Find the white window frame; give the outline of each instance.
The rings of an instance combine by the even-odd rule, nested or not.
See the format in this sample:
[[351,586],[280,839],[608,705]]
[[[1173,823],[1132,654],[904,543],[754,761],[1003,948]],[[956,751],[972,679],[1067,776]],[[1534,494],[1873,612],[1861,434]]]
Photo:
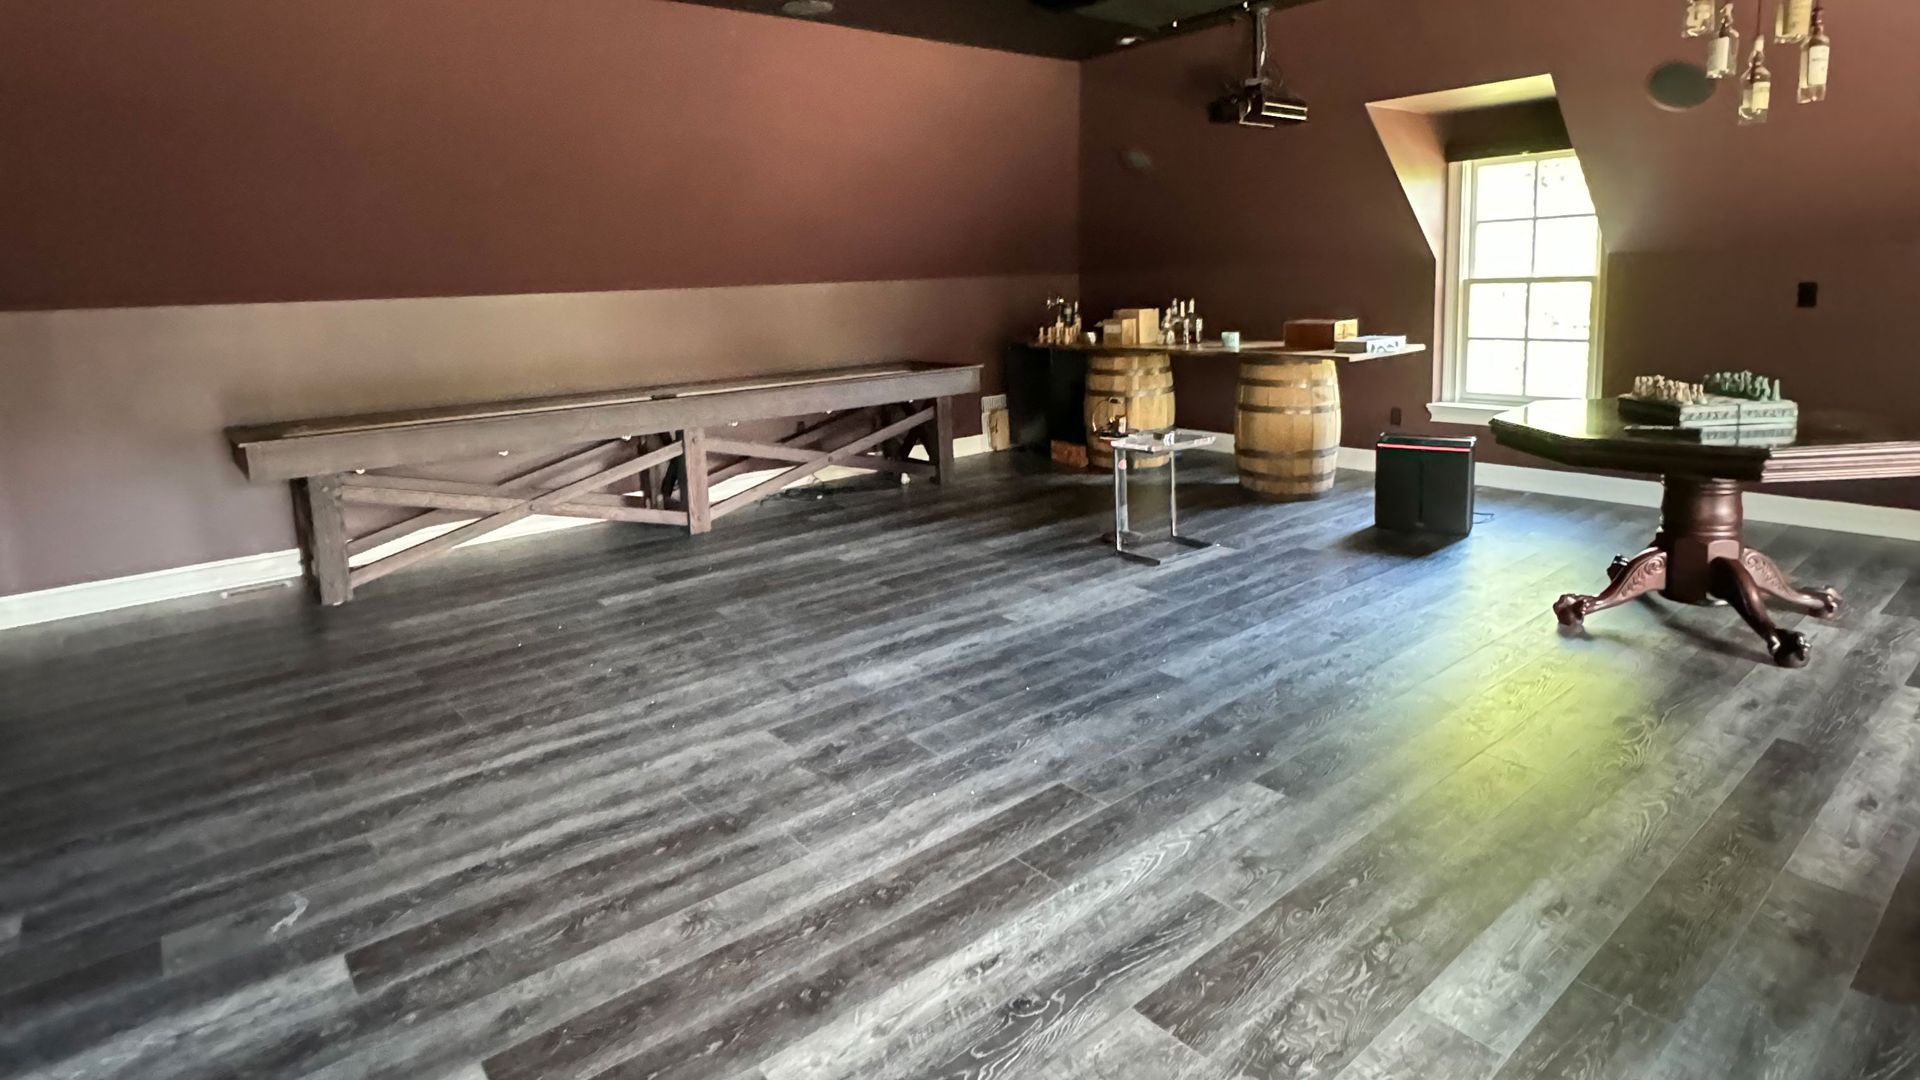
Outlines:
[[1472,283],[1515,283],[1592,282],[1587,397],[1601,396],[1605,295],[1605,244],[1602,232],[1596,257],[1596,273],[1591,276],[1556,276],[1513,278],[1475,278],[1471,276],[1471,209],[1474,205],[1473,183],[1476,167],[1578,156],[1573,149],[1510,155],[1450,163],[1447,188],[1446,244],[1442,290],[1443,324],[1441,332],[1443,353],[1439,400],[1429,407],[1434,420],[1481,423],[1497,413],[1537,399],[1526,396],[1467,394],[1464,388],[1468,285]]

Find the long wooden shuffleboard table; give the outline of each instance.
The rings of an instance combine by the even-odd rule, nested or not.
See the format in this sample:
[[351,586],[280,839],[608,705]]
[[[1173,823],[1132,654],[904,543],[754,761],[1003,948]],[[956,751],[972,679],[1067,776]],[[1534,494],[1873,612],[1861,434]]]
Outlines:
[[[292,483],[296,525],[309,579],[325,605],[346,603],[357,587],[534,514],[668,525],[706,533],[714,521],[833,465],[922,476],[942,483],[952,468],[954,398],[980,390],[980,367],[903,362],[878,365],[240,427],[227,431],[235,460],[249,479]],[[470,483],[408,474],[408,468],[491,456],[548,456],[543,463],[498,483]],[[352,503],[422,511],[358,536],[349,536],[344,508]],[[797,432],[770,441],[727,437],[730,426],[780,419],[804,420]],[[780,472],[716,502],[710,498],[711,484],[772,462]],[[351,560],[428,527],[460,526],[358,566]],[[915,446],[925,447],[926,460],[911,457]]]

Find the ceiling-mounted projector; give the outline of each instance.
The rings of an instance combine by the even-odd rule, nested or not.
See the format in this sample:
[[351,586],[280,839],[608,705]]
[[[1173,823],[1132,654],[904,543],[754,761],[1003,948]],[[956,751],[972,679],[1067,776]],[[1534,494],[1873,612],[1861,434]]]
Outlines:
[[1266,70],[1268,49],[1267,21],[1271,8],[1264,4],[1253,9],[1253,74],[1237,89],[1207,106],[1212,122],[1262,128],[1272,128],[1284,124],[1304,123],[1308,118],[1308,104],[1286,91],[1283,81],[1269,77]]

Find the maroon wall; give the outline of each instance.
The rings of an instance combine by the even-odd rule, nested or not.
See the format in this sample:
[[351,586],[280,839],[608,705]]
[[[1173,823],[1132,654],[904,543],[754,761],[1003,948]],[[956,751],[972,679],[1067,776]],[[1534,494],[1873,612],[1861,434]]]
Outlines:
[[[1267,132],[1207,125],[1201,105],[1244,65],[1244,27],[1225,27],[1090,62],[1082,68],[1082,280],[1089,311],[1196,295],[1210,327],[1273,335],[1287,316],[1356,313],[1370,329],[1427,338],[1433,325],[1435,260],[1366,110],[1365,103],[1546,73],[1554,78],[1571,137],[1586,166],[1610,251],[1604,350],[1610,388],[1646,371],[1693,372],[1728,366],[1779,373],[1796,396],[1812,404],[1898,412],[1920,422],[1920,103],[1903,56],[1920,36],[1920,7],[1905,0],[1855,0],[1832,11],[1837,53],[1832,99],[1818,107],[1793,105],[1788,90],[1765,127],[1737,127],[1729,94],[1683,115],[1655,109],[1643,92],[1645,76],[1657,63],[1699,51],[1678,35],[1670,4],[1542,4],[1537,0],[1332,0],[1274,14],[1275,57],[1313,110],[1307,126]],[[1428,361],[1395,360],[1348,366],[1344,374],[1347,443],[1364,446],[1399,407],[1409,427],[1422,429],[1432,381]],[[1220,429],[1231,425],[1231,372],[1187,366],[1180,370],[1181,422]],[[1847,487],[1851,497],[1920,505],[1911,484]],[[1796,281],[1820,280],[1822,305],[1812,312],[1794,308]],[[1149,151],[1157,165],[1149,174],[1123,169],[1116,154],[1132,146]],[[1775,77],[1791,79],[1792,62],[1776,52]],[[1862,335],[1893,344],[1861,349]]]
[[92,0],[77,4],[0,0],[0,251],[0,307],[27,308],[630,289],[1054,272],[1073,267],[1077,77],[1075,65],[653,0],[280,0]]
[[[988,365],[991,389],[1003,343],[1029,332],[1048,293],[1075,288],[1079,74],[1077,65],[655,0],[90,0],[0,0],[0,388],[0,595],[287,548],[292,542],[284,490],[246,484],[227,458],[219,432],[228,424],[905,358]],[[961,433],[977,430],[978,411],[961,409]]]

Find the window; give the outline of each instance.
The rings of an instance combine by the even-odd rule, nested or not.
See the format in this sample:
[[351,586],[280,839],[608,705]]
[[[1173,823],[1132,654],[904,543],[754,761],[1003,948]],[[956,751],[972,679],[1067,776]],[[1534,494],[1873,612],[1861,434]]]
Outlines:
[[1596,396],[1599,383],[1597,333],[1602,245],[1596,214],[1578,158],[1570,150],[1473,161],[1454,165],[1446,286],[1447,319],[1443,393],[1448,402],[1512,405],[1539,398]]

